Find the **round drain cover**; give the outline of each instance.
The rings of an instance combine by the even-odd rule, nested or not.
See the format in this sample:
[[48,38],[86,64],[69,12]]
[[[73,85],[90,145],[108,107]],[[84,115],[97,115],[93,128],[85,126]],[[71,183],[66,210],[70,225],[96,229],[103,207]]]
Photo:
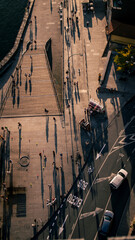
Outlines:
[[20,158],[20,162],[19,162],[21,166],[26,167],[28,166],[30,161],[28,156],[24,156]]

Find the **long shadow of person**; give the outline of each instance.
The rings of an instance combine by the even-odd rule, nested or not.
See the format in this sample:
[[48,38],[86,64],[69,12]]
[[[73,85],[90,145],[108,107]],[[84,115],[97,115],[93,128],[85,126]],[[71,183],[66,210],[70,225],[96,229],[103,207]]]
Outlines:
[[22,126],[19,122],[18,124],[19,136],[19,158],[20,160],[21,152],[21,145],[22,137],[21,136]]
[[31,74],[32,76],[33,70],[33,61],[32,56],[30,56],[31,60],[31,69],[30,67]]
[[91,37],[90,32],[88,27],[88,38],[91,42]]
[[80,38],[80,32],[78,23],[76,23],[77,30],[78,36],[79,40]]
[[19,108],[20,100],[20,91],[18,87],[18,89],[17,102],[17,108]]
[[80,97],[79,92],[78,81],[77,84],[77,94],[79,102],[80,102]]
[[40,155],[40,160],[41,174],[41,190],[42,202],[42,206],[44,209],[44,189],[43,176],[42,162],[42,155]]
[[54,129],[55,141],[55,150],[57,154],[57,126],[55,121]]
[[29,80],[29,88],[30,96],[32,91],[32,86],[31,77]]
[[22,84],[22,78],[21,80],[22,74],[22,70],[20,65],[20,87]]
[[35,41],[37,38],[37,19],[35,15]]
[[50,0],[50,6],[51,14],[53,9],[52,4],[52,0]]
[[16,88],[14,86],[13,91],[13,107],[14,107],[16,100]]
[[28,85],[27,80],[27,75],[24,76],[26,76],[25,87],[25,93],[27,94]]
[[75,86],[75,93],[74,91],[76,103],[77,105],[77,93],[76,84]]
[[16,67],[17,77],[17,86],[19,83],[19,71],[18,67]]
[[48,143],[49,135],[49,116],[47,116],[46,119],[46,140]]
[[60,19],[60,26],[61,34],[62,36],[63,28],[62,19]]

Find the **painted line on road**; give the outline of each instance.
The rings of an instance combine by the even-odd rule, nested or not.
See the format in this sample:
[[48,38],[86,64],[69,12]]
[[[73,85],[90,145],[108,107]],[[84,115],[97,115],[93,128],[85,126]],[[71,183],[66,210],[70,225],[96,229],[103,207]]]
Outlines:
[[87,193],[85,198],[82,204],[82,207],[81,207],[77,218],[75,222],[72,227],[72,231],[68,238],[69,239],[71,239],[76,226],[79,219],[85,203],[91,190],[91,189],[93,186],[101,170],[106,162],[108,157],[110,154],[110,153],[114,147],[116,143],[120,136],[121,135],[122,135],[125,130],[135,117],[135,116],[133,117],[132,117],[130,121],[126,124],[124,129],[120,131],[120,133],[118,137],[115,141],[109,152],[101,166],[98,171],[92,183],[90,188]]

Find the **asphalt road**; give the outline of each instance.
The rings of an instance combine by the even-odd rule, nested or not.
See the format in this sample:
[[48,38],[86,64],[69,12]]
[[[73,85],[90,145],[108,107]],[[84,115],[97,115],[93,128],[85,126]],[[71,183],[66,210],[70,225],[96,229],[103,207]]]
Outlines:
[[[135,165],[134,161],[135,155],[135,115],[134,110],[135,98],[132,101],[128,103],[116,117],[108,128],[101,129],[100,123],[99,122],[100,129],[97,136],[98,143],[94,140],[92,134],[94,133],[89,134],[89,141],[93,142],[93,147],[92,149],[88,143],[89,148],[87,153],[88,159],[83,170],[81,170],[81,163],[80,158],[77,162],[80,173],[79,179],[75,182],[69,196],[65,197],[64,201],[61,205],[60,208],[51,220],[50,219],[49,226],[44,230],[44,235],[48,239],[59,239],[82,238],[90,240],[94,240],[98,239],[98,230],[101,224],[103,215],[106,209],[114,211],[114,220],[110,235],[115,237],[120,222],[123,211],[133,185],[135,182]],[[128,172],[128,177],[117,191],[112,191],[109,185],[110,181],[121,168],[125,168]],[[91,119],[91,125],[94,123],[94,119]],[[94,116],[95,122],[98,116]],[[102,153],[100,157],[98,157],[98,153]],[[98,129],[98,122],[95,128]],[[106,121],[102,125],[106,126]],[[83,141],[87,141],[85,137]]]

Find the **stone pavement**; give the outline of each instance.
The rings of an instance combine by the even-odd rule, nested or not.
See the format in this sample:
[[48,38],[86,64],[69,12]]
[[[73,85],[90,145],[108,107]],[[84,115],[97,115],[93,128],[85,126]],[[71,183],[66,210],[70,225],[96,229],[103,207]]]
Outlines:
[[[7,187],[13,187],[10,193],[8,202],[4,203],[2,199],[0,200],[3,204],[4,214],[3,220],[8,222],[7,226],[11,240],[20,239],[30,239],[33,235],[33,230],[32,226],[35,218],[38,222],[38,231],[43,226],[48,219],[53,213],[51,208],[47,207],[47,199],[51,200],[56,197],[57,201],[56,209],[59,205],[61,196],[68,192],[78,174],[78,165],[71,161],[71,154],[75,161],[77,151],[79,151],[82,157],[82,166],[86,159],[82,147],[82,141],[80,134],[79,121],[85,117],[84,110],[87,106],[90,97],[102,102],[106,108],[106,114],[109,123],[123,105],[133,94],[133,83],[131,78],[124,83],[119,82],[112,62],[108,71],[108,77],[103,86],[120,90],[116,93],[104,93],[96,94],[96,90],[98,86],[98,75],[103,69],[102,55],[107,42],[105,34],[106,21],[104,7],[102,0],[95,1],[95,14],[88,16],[83,14],[81,1],[76,0],[76,4],[78,20],[78,26],[67,26],[67,15],[71,16],[72,1],[69,1],[69,12],[64,8],[64,78],[65,83],[64,87],[64,116],[58,116],[58,110],[53,90],[44,59],[42,47],[49,38],[56,34],[58,43],[59,39],[57,34],[61,35],[58,10],[60,1],[50,1],[40,0],[35,2],[32,18],[32,23],[34,19],[36,15],[38,24],[37,39],[37,50],[28,50],[23,59],[22,68],[22,85],[19,87],[20,91],[20,108],[17,108],[16,101],[13,109],[13,104],[11,96],[8,100],[3,113],[4,117],[0,119],[1,126],[7,126],[10,131],[10,135],[6,131],[7,137],[10,141],[6,141],[5,146],[6,161],[11,159],[13,163],[13,168],[10,176],[6,176]],[[30,56],[32,56],[33,62],[33,70],[31,79],[32,85],[32,89],[28,88],[26,94],[25,87],[26,80],[25,73],[29,74],[31,71],[31,60]],[[28,29],[25,42],[29,39],[30,31],[30,27]],[[66,81],[67,71],[69,69],[70,79]],[[87,16],[89,19],[89,28],[86,27],[86,22]],[[44,114],[44,108],[48,108],[50,113]],[[36,99],[40,99],[38,103],[36,106]],[[41,115],[38,117],[31,117],[34,115]],[[18,121],[22,126],[18,128]],[[60,50],[55,48],[55,53]],[[70,31],[65,31],[68,27]],[[129,94],[124,94],[128,90]],[[49,95],[51,98],[51,107]],[[69,103],[70,107],[66,108]],[[80,74],[77,70],[80,69]],[[33,30],[33,37],[35,35]],[[0,133],[3,134],[2,129]],[[33,95],[33,101],[31,100]]]

